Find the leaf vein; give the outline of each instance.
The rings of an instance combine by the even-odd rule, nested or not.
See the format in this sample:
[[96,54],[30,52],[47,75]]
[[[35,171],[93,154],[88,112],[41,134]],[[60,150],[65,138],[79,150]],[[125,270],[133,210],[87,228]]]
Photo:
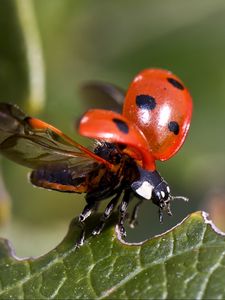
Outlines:
[[194,271],[193,274],[184,281],[183,297],[185,298],[186,295],[187,297],[187,290],[189,282],[195,278],[198,274],[199,273],[197,267],[197,266],[199,259],[200,247],[198,250],[197,248],[197,252],[196,250],[197,254],[195,261],[194,259],[193,268],[195,269],[195,273]]
[[[51,268],[55,263],[60,261],[63,262],[63,259],[67,257],[74,251],[76,251],[77,247],[76,245],[75,247],[74,247],[68,251],[62,254],[59,254],[56,252],[57,255],[51,261],[41,268],[40,268],[39,272],[35,273],[26,274],[26,276],[15,283],[14,283],[10,285],[6,286],[3,292],[7,291],[7,292],[15,288],[24,284],[37,276],[42,275],[42,273]],[[30,264],[32,260],[31,259],[28,263]],[[0,292],[0,296],[1,295],[4,293]]]
[[225,252],[225,250],[219,257],[217,262],[210,268],[205,279],[202,284],[199,288],[199,291],[196,296],[196,299],[202,299],[206,298],[204,296],[210,279],[214,272],[221,266],[221,262],[224,256]]
[[105,291],[103,291],[98,299],[103,299],[111,294],[117,290],[122,286],[128,282],[132,279],[137,275],[143,271],[144,270],[139,267],[137,268],[126,277],[119,282],[115,285],[109,289]]
[[100,297],[99,298],[99,299],[103,299],[108,296],[114,292],[124,284],[125,284],[138,275],[143,271],[144,271],[154,266],[163,264],[170,259],[187,253],[194,249],[198,249],[199,250],[200,245],[196,245],[196,247],[190,248],[185,251],[181,252],[177,252],[177,253],[170,257],[168,257],[164,260],[160,260],[152,262],[144,267],[145,268],[139,268],[141,267],[136,268],[136,270],[131,273],[127,277],[123,279],[117,284],[108,290],[102,292]]
[[67,277],[65,276],[63,277],[62,277],[60,282],[59,282],[57,287],[50,297],[48,298],[50,299],[54,299],[57,295],[59,292],[59,291],[64,284],[65,280],[66,282]]
[[167,270],[165,264],[166,263],[162,263],[163,277],[164,275],[163,285],[165,288],[165,290],[163,292],[162,299],[167,299],[168,293],[168,287],[167,274]]

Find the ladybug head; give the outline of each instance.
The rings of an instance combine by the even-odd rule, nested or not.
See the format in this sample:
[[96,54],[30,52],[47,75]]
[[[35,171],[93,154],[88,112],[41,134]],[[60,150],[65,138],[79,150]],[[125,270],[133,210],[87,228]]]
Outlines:
[[184,197],[178,196],[175,197],[171,195],[169,186],[167,183],[161,176],[157,171],[153,171],[153,172],[145,170],[140,167],[138,167],[139,171],[139,178],[131,184],[131,188],[135,193],[136,194],[143,199],[148,200],[152,200],[152,202],[158,206],[160,210],[160,220],[162,220],[162,210],[166,210],[169,215],[171,215],[170,206],[170,201],[176,199],[176,198],[180,198],[186,201],[188,200],[188,199]]
[[157,171],[153,171],[153,172],[145,170],[140,167],[138,167],[139,171],[139,176],[138,180],[134,181],[131,185],[132,190],[141,197],[145,199],[146,200],[151,200],[156,204],[158,205],[157,202],[164,201],[170,198],[171,197],[170,192],[169,186]]

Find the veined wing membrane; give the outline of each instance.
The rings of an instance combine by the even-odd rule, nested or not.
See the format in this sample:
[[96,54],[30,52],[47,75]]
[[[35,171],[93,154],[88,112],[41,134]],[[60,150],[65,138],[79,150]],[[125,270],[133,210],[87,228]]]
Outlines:
[[27,117],[17,106],[5,103],[0,103],[0,152],[10,159],[25,166],[35,169],[44,165],[65,163],[69,166],[85,164],[102,163],[110,167],[110,164],[106,161],[93,153],[86,148],[72,140],[56,128],[38,119]]

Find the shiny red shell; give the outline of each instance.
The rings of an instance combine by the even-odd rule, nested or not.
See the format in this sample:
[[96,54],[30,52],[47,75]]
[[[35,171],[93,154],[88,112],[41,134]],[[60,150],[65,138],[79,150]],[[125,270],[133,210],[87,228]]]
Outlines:
[[148,141],[151,153],[156,160],[166,160],[170,158],[179,150],[183,143],[188,132],[190,124],[192,112],[192,99],[188,91],[179,78],[167,70],[157,69],[146,69],[138,74],[134,79],[127,92],[123,108],[123,116],[125,117],[139,128],[144,134]]
[[102,140],[115,143],[124,144],[129,147],[129,154],[135,159],[142,162],[146,169],[154,171],[155,169],[155,160],[149,151],[149,145],[147,140],[144,135],[135,125],[120,114],[112,111],[103,110],[99,109],[92,109],[85,113],[85,115],[81,118],[79,126],[79,131],[81,135],[96,139]]

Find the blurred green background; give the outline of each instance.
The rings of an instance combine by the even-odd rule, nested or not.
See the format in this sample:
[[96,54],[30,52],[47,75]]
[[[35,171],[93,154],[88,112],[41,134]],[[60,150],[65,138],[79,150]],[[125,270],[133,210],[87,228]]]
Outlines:
[[[112,1],[94,0],[0,0],[0,91],[1,101],[15,102],[32,115],[41,118],[64,131],[79,142],[87,143],[74,132],[74,122],[85,109],[79,94],[79,87],[85,80],[101,80],[113,83],[126,89],[131,80],[140,70],[150,67],[167,68],[179,76],[190,90],[194,101],[194,112],[190,132],[182,150],[168,162],[158,163],[159,170],[169,183],[174,195],[184,195],[190,199],[189,204],[178,200],[172,204],[173,218],[165,216],[163,225],[159,224],[157,209],[152,203],[146,203],[142,206],[139,217],[139,226],[133,230],[128,229],[128,241],[140,241],[171,228],[191,212],[202,209],[208,211],[215,222],[221,229],[225,229],[225,4],[224,0],[163,0],[116,0]],[[2,158],[2,167],[3,179],[7,192],[2,187],[0,197],[0,215],[1,219],[0,236],[7,238],[12,242],[19,256],[41,255],[58,244],[66,233],[70,220],[79,214],[85,203],[82,195],[71,195],[33,188],[27,181],[27,169]]]

